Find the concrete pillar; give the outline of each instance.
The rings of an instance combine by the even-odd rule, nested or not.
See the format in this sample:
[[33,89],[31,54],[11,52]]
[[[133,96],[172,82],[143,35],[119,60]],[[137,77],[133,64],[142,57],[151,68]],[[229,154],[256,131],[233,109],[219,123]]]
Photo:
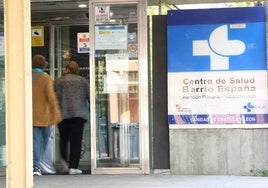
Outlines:
[[6,187],[27,188],[33,187],[32,150],[32,98],[31,65],[31,12],[30,0],[4,0],[4,19],[5,53],[5,68],[6,90],[6,132],[7,154],[7,182]]

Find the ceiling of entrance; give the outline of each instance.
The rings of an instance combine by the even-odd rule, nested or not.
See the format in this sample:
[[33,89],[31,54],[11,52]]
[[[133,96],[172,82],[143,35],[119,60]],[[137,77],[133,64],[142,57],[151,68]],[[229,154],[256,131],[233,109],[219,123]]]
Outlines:
[[[194,4],[211,3],[219,3],[236,2],[243,2],[247,1],[249,2],[253,2],[253,0],[161,0],[162,3],[170,5],[174,5],[187,4]],[[159,4],[160,1],[158,0],[148,0],[148,5],[155,5]]]
[[[88,5],[89,0],[31,0],[32,20],[33,23],[56,22],[69,22],[67,21],[74,22],[84,22],[88,20],[88,8],[79,8],[78,6],[81,4],[86,4]],[[222,3],[223,1],[223,0],[148,0],[148,6],[165,4],[168,5],[190,4],[209,3]],[[243,2],[240,0],[224,0],[224,3],[225,2]],[[122,12],[122,10],[119,11]]]

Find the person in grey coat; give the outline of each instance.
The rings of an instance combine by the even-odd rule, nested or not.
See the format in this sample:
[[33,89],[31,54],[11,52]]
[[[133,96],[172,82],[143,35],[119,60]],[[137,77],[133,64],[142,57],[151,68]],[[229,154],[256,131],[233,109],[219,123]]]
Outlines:
[[[80,160],[82,140],[83,136],[84,123],[88,120],[89,116],[89,84],[87,80],[82,76],[78,75],[79,71],[79,65],[74,61],[70,61],[66,66],[66,74],[63,76],[55,80],[55,89],[56,93],[62,113],[63,121],[58,124],[58,127],[60,135],[60,152],[64,169],[64,171],[68,171],[70,175],[71,174],[82,174],[82,170],[78,169]],[[68,142],[70,142],[70,152],[69,157],[67,156],[68,146]],[[68,158],[69,160],[69,165],[68,162]]]

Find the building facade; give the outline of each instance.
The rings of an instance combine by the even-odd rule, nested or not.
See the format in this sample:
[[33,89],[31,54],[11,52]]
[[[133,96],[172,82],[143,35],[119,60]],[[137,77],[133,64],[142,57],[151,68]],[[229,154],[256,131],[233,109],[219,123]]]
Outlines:
[[[7,176],[7,187],[32,187],[32,145],[31,56],[37,53],[42,53],[50,61],[50,66],[47,71],[54,79],[63,75],[64,65],[70,60],[76,60],[81,68],[81,75],[87,78],[91,85],[90,92],[91,99],[90,110],[90,118],[85,127],[81,165],[85,173],[100,174],[110,173],[145,174],[163,172],[186,175],[187,174],[201,175],[206,174],[255,175],[268,168],[267,163],[268,158],[267,141],[267,124],[257,124],[253,126],[234,125],[194,126],[190,125],[184,126],[169,125],[167,117],[167,50],[165,45],[167,41],[167,20],[166,16],[155,16],[149,19],[150,27],[147,21],[147,6],[158,5],[160,14],[164,5],[170,6],[186,3],[179,0],[167,1],[119,0],[111,2],[107,0],[84,1],[88,7],[84,10],[66,6],[63,10],[58,7],[53,8],[48,7],[63,2],[67,5],[71,5],[71,1],[54,2],[50,1],[33,1],[25,0],[18,2],[14,0],[2,1],[2,18],[0,36],[1,43],[0,50],[0,119],[0,164],[1,172]],[[58,133],[55,125],[53,158],[55,165],[59,165],[60,158],[58,150]],[[222,3],[219,1],[200,1],[191,3]],[[148,47],[150,43],[152,41],[152,48]],[[41,32],[37,36],[35,32]]]

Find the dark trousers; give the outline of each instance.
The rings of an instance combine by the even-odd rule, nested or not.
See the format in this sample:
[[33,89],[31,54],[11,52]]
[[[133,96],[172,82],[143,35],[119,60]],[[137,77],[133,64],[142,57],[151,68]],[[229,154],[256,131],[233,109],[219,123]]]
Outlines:
[[60,151],[62,159],[63,159],[68,162],[67,152],[68,142],[70,142],[70,147],[69,164],[69,168],[73,168],[76,169],[78,168],[81,154],[81,150],[83,134],[84,123],[87,121],[83,119],[78,117],[77,118],[67,119],[65,119],[61,122],[58,125],[60,136]]

